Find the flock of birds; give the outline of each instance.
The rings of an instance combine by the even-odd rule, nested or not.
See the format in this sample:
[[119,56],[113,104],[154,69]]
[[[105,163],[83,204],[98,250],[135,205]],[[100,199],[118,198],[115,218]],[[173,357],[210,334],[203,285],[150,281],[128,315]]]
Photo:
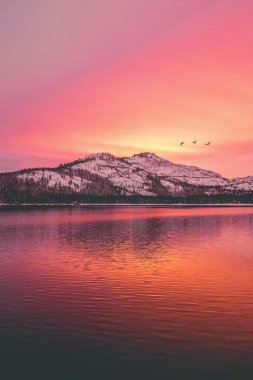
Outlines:
[[[203,145],[209,146],[211,143],[211,141],[208,142]],[[193,141],[191,142],[196,145],[197,141],[197,140]],[[182,147],[185,143],[186,142],[181,142],[180,144]]]

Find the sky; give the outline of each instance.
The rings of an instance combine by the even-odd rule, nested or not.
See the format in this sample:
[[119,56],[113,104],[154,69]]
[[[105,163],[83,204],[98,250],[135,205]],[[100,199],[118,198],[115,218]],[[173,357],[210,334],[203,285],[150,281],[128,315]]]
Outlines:
[[[252,0],[50,0],[0,0],[0,172],[11,171],[29,167],[52,166],[83,157],[88,153],[107,152],[120,156],[126,156],[148,151],[174,162],[197,166],[216,171],[227,177],[253,176],[253,4]],[[204,144],[209,141],[213,142],[209,147]],[[191,143],[198,139],[196,146]]]

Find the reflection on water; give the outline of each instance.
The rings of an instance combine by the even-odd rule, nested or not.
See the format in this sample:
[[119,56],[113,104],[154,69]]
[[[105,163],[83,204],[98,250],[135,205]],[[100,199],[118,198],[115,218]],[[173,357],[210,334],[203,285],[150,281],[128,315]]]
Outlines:
[[76,209],[5,211],[0,212],[0,350],[9,371],[13,361],[18,362],[22,371],[32,368],[34,379],[40,374],[40,359],[43,358],[43,368],[46,372],[54,366],[57,374],[61,368],[68,378],[76,378],[89,372],[119,370],[121,374],[131,373],[132,378],[142,375],[162,376],[191,374],[216,377],[226,375],[253,374],[253,239],[253,208],[198,208],[130,207],[91,207]]

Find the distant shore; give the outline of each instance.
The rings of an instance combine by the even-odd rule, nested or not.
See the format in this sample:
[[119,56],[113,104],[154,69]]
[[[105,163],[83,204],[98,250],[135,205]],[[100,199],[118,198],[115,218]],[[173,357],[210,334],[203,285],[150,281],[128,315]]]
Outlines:
[[188,207],[253,207],[253,203],[77,203],[22,203],[18,204],[10,203],[9,204],[5,203],[0,203],[0,208],[14,208],[35,207],[47,207],[51,208],[56,207],[84,207],[91,206],[102,207],[111,206],[115,207],[119,206],[124,207],[134,206],[139,207],[143,206],[148,207],[172,207],[170,208],[179,207],[183,207],[181,208]]

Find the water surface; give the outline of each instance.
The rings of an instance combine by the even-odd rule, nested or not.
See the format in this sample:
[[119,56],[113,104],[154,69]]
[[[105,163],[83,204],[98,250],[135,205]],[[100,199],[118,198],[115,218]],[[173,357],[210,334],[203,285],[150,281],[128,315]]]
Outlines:
[[71,379],[79,378],[88,379],[117,373],[134,378],[178,378],[200,376],[204,378],[232,377],[251,378],[253,369],[253,208],[178,208],[130,206],[120,207],[104,207],[44,209],[2,210],[0,214],[0,350],[2,364],[0,371],[1,379],[14,378],[15,371],[33,379],[41,378],[54,379],[65,377]]

